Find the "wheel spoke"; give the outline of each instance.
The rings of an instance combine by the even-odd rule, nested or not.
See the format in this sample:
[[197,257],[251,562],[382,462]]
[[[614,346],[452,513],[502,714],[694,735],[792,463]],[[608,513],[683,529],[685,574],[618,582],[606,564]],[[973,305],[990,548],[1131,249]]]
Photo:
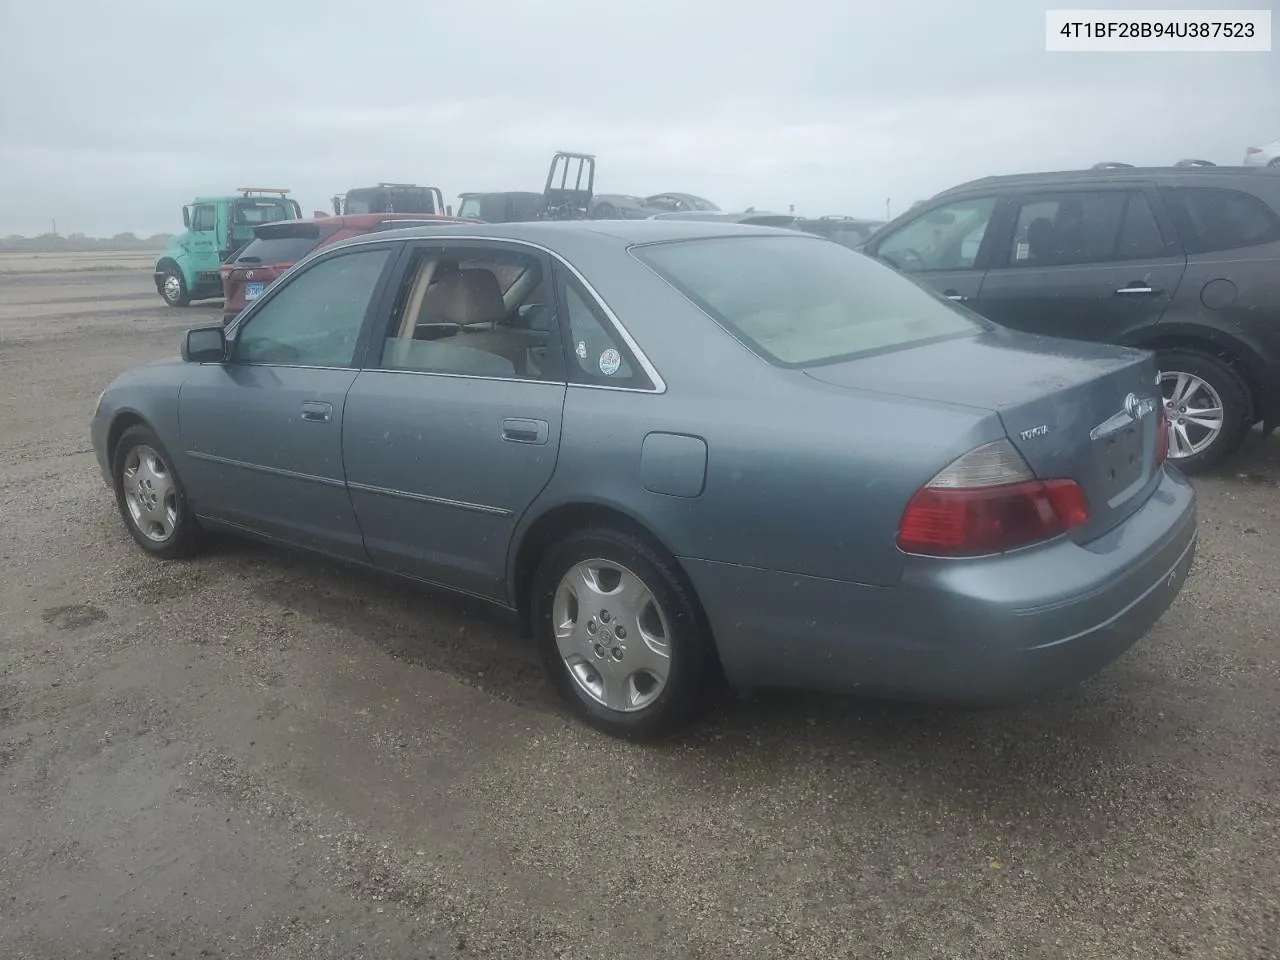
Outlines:
[[1179,456],[1190,456],[1194,451],[1194,445],[1189,437],[1184,424],[1178,423],[1173,424],[1175,440]]
[[1209,407],[1207,408],[1188,408],[1181,416],[1187,421],[1210,430],[1220,429],[1223,421],[1223,410],[1219,407]]
[[1178,373],[1170,399],[1174,404],[1179,404],[1184,401],[1186,393],[1191,386],[1193,378],[1184,373]]
[[641,632],[634,640],[628,640],[623,661],[631,672],[643,671],[649,674],[660,683],[665,683],[670,671],[670,658],[667,646],[650,640]]
[[604,705],[611,709],[623,712],[628,711],[635,706],[635,691],[628,670],[619,664],[611,663],[603,666],[599,671],[602,679]]

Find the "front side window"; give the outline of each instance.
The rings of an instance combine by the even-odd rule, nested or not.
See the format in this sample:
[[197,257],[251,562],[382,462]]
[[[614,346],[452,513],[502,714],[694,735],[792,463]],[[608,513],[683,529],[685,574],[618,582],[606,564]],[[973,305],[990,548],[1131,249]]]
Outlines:
[[195,205],[192,221],[192,229],[198,232],[213,231],[216,227],[216,207],[210,204]]
[[481,219],[481,203],[479,198],[467,198],[462,201],[459,207],[458,215],[461,217]]
[[983,329],[979,321],[921,287],[918,283],[872,259],[827,240],[798,233],[793,237],[774,236],[702,239],[654,244],[634,248],[634,254],[727,330],[763,358],[779,366],[802,367],[971,334]]
[[284,282],[274,295],[250,316],[236,338],[234,357],[236,362],[331,367],[347,367],[353,364],[355,348],[380,277],[392,252],[391,246],[340,255],[316,264]]
[[543,380],[559,378],[560,368],[555,340],[554,307],[540,258],[505,250],[423,248],[416,251],[395,298],[390,325],[379,360],[382,369],[471,376]]
[[1113,190],[1092,192],[1070,192],[1022,197],[1009,258],[1009,265],[1037,267],[1085,264],[1158,257],[1163,255],[1164,245],[1146,196],[1140,191]]
[[1280,218],[1259,198],[1241,191],[1212,188],[1162,188],[1161,193],[1169,204],[1178,233],[1188,254],[1198,254],[1246,247],[1280,241]]
[[906,273],[924,273],[946,270],[973,269],[996,204],[995,196],[963,200],[935,209],[916,218],[883,239],[875,254]]

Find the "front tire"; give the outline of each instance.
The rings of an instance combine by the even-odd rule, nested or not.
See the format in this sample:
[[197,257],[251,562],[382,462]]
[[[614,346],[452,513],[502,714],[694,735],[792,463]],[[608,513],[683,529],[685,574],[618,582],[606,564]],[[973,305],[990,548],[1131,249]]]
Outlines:
[[674,560],[639,536],[607,526],[575,531],[551,547],[540,562],[533,584],[532,611],[541,657],[555,687],[575,712],[596,728],[614,736],[631,739],[655,739],[672,733],[691,722],[706,701],[715,662],[712,638],[690,589],[684,584]]
[[162,297],[170,307],[184,307],[189,305],[191,301],[190,293],[181,270],[174,265],[170,265],[165,268],[159,291]]
[[615,219],[619,216],[616,209],[612,204],[606,203],[601,203],[593,210],[592,219],[603,220],[610,220]]
[[134,540],[147,552],[162,559],[175,559],[190,555],[198,544],[199,530],[189,507],[182,484],[172,465],[172,460],[156,435],[149,427],[138,425],[126,430],[116,447],[113,460],[113,479],[117,505],[126,526]]
[[1202,472],[1219,464],[1239,447],[1250,427],[1251,398],[1248,387],[1234,369],[1218,358],[1194,350],[1169,350],[1158,353],[1160,383],[1169,424],[1169,460],[1184,473],[1190,475]]

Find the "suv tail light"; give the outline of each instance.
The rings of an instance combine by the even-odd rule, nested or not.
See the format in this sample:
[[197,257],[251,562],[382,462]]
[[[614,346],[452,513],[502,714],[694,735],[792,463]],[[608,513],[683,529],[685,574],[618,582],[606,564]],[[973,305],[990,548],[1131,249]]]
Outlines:
[[1250,155],[1259,154],[1263,152],[1261,148],[1255,147],[1248,147],[1246,151],[1246,155]]
[[1090,513],[1084,491],[1071,479],[1038,480],[1008,439],[979,446],[951,463],[911,498],[900,521],[897,541],[899,548],[908,553],[945,557],[962,557],[994,554],[1050,539],[1086,522]]
[[1156,467],[1164,464],[1168,457],[1169,451],[1169,434],[1171,426],[1167,410],[1162,398],[1158,398],[1158,432],[1156,444]]

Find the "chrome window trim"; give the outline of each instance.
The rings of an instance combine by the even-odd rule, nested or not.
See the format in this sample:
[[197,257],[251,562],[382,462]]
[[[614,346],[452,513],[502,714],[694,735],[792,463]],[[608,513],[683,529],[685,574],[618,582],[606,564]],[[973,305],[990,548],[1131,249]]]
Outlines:
[[340,245],[315,251],[293,266],[291,271],[317,257],[373,243],[402,242],[412,243],[431,242],[448,243],[461,241],[482,243],[486,241],[516,245],[535,250],[550,257],[573,275],[600,308],[618,336],[627,346],[653,384],[653,388],[617,388],[601,384],[601,388],[644,393],[665,393],[667,386],[659,372],[614,312],[581,272],[557,251],[536,242],[512,237],[468,234],[440,235],[433,234],[425,236],[399,237],[390,242],[386,236],[374,236],[345,241]]

